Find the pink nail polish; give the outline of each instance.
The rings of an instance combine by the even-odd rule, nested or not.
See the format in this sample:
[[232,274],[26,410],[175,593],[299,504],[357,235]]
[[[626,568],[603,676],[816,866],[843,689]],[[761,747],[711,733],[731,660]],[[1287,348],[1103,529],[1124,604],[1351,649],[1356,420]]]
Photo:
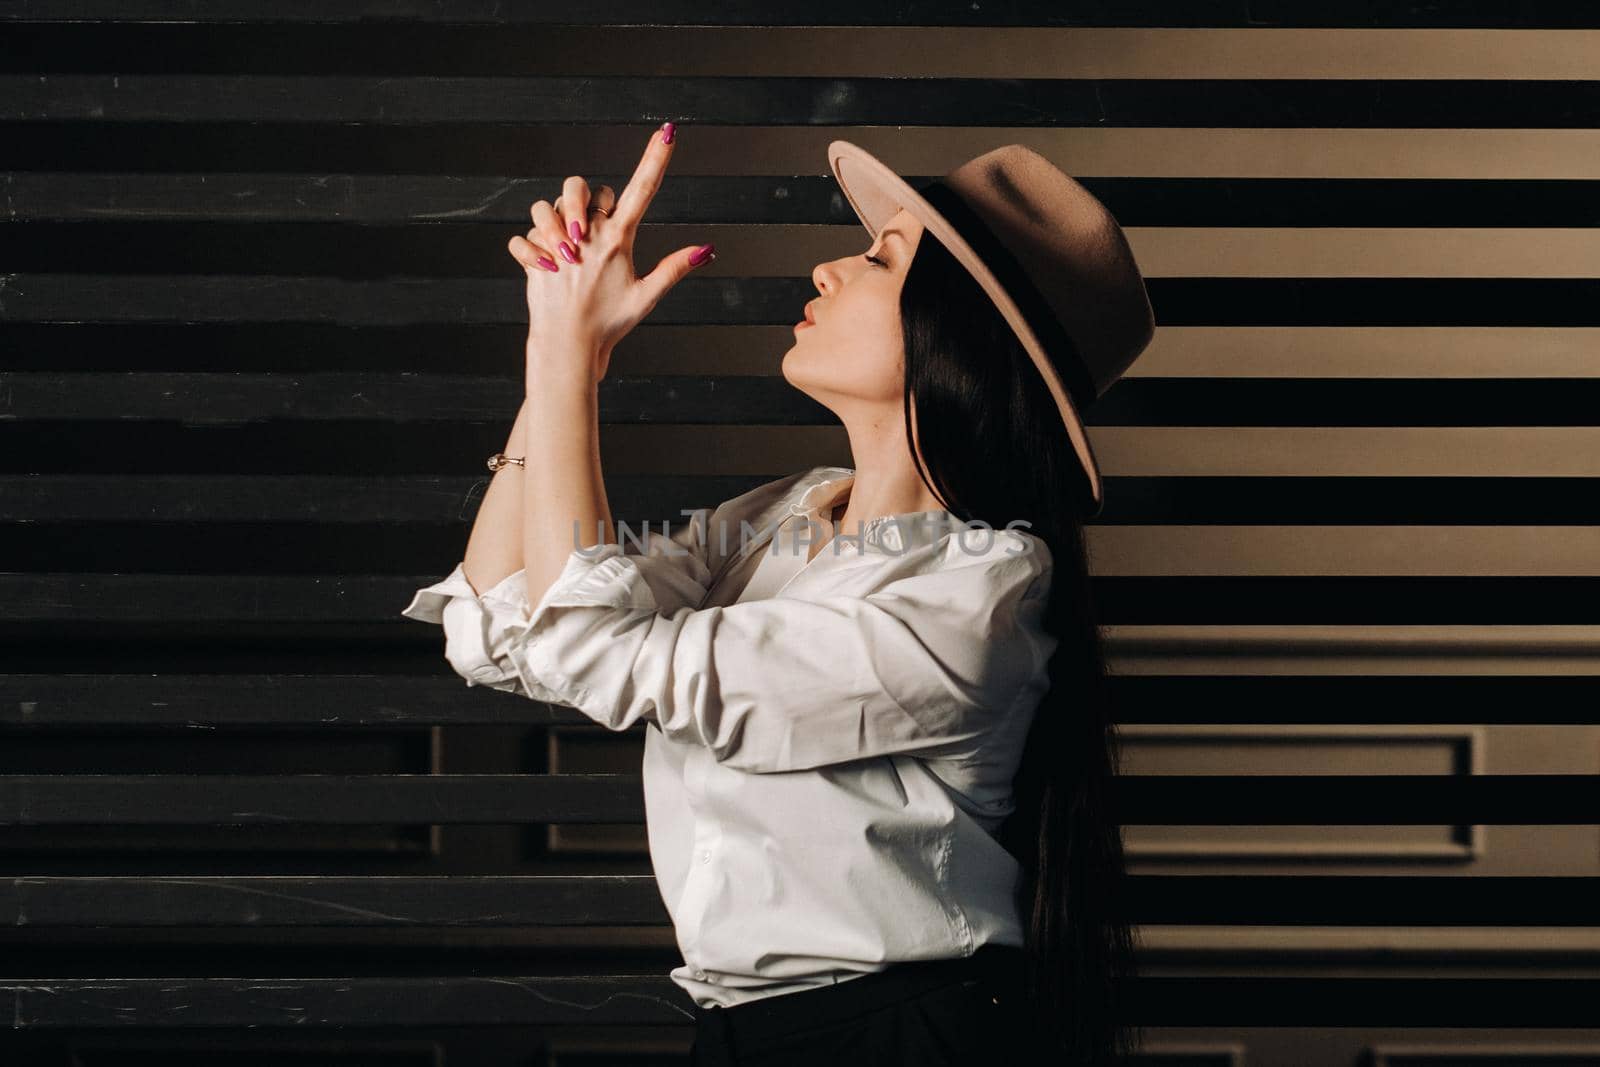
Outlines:
[[548,271],[557,272],[559,269],[558,265],[552,260],[544,256],[540,256],[536,261],[539,266]]
[[558,247],[560,255],[570,263],[576,263],[577,259],[574,250],[567,242],[563,241]]
[[583,238],[583,233],[577,220],[572,220],[569,224],[569,232],[574,242],[581,242]]
[[675,124],[669,121],[664,123],[661,129],[663,134],[662,139],[662,143],[667,144],[672,144],[675,136]]
[[691,266],[698,266],[714,257],[714,244],[706,244],[696,249],[689,258],[689,262]]

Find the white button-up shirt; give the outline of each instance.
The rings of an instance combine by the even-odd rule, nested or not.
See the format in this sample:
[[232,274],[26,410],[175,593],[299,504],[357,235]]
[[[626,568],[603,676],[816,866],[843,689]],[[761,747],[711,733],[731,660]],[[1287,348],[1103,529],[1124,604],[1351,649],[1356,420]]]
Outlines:
[[418,591],[403,615],[444,626],[446,659],[467,682],[573,708],[612,731],[646,723],[642,773],[650,859],[685,962],[670,975],[700,1006],[722,1006],[858,977],[900,961],[967,956],[984,942],[1023,945],[1023,927],[1013,896],[1021,867],[993,836],[1012,807],[1012,782],[1032,717],[1048,685],[1047,662],[1057,640],[1041,628],[1052,560],[1046,543],[1023,529],[967,524],[945,509],[879,517],[835,536],[807,559],[854,479],[851,468],[817,467],[759,486],[679,525],[671,534],[618,526],[619,543],[574,550],[556,581],[530,610],[523,570],[477,595],[458,566],[446,579]]

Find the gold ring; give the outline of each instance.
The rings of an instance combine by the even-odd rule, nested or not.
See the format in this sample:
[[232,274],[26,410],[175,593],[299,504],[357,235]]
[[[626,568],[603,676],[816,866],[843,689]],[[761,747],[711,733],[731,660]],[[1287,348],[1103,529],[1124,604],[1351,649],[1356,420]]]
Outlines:
[[611,212],[596,205],[592,205],[592,210],[599,212],[607,217],[611,217]]

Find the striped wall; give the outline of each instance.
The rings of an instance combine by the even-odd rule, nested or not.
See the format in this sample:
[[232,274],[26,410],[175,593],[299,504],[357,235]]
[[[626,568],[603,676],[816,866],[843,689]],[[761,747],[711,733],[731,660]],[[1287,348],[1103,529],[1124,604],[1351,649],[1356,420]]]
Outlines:
[[574,172],[621,189],[651,128],[671,118],[682,138],[640,238],[639,263],[700,239],[719,248],[617,351],[600,402],[608,493],[618,519],[659,522],[810,464],[851,462],[842,426],[778,374],[814,263],[863,249],[865,234],[827,172],[826,142],[852,139],[918,184],[999,143],[1026,143],[1081,179],[1126,227],[1157,312],[1156,342],[1088,417],[1108,496],[1088,536],[1129,760],[1120,784],[1143,966],[1136,994],[1149,1065],[1444,1067],[1600,1063],[1600,80],[1600,11],[1569,3],[1039,4],[764,2],[729,11],[676,1],[509,5],[478,0],[0,0],[0,865],[0,987],[14,1006],[0,1062],[107,1067],[151,1062],[454,1065],[675,1063],[688,1047],[688,1001],[664,976],[679,960],[644,851],[638,734],[607,735],[575,713],[463,687],[441,658],[437,632],[398,617],[413,590],[453,566],[517,404],[526,305],[504,242]]

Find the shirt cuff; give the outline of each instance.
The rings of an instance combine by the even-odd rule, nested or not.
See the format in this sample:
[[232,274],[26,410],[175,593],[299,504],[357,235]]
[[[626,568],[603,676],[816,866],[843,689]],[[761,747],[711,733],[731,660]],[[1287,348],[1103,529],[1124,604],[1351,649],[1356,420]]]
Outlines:
[[444,607],[453,598],[459,596],[478,597],[476,593],[464,575],[463,562],[457,564],[450,574],[439,582],[417,590],[408,606],[400,611],[403,616],[434,624],[442,624]]
[[[470,683],[505,688],[513,676],[520,680],[529,696],[548,702],[577,706],[589,697],[589,690],[566,676],[560,669],[560,649],[564,641],[594,640],[593,632],[564,634],[559,613],[553,619],[547,610],[556,607],[598,607],[655,612],[659,603],[634,558],[615,542],[571,552],[562,570],[538,604],[530,609],[524,569],[520,569],[478,595],[464,575],[464,560],[440,581],[417,590],[402,616],[445,626],[449,640],[447,651],[453,665]],[[568,616],[568,630],[584,625]]]
[[603,628],[596,629],[593,618],[550,612],[551,608],[596,607],[631,613],[641,610],[653,616],[660,606],[634,556],[626,555],[622,545],[607,543],[584,552],[576,549],[570,554],[563,569],[536,606],[529,612],[524,582],[520,591],[512,591],[518,599],[519,635],[507,645],[507,656],[528,689],[555,695],[561,704],[587,711],[593,707],[593,692],[563,671],[561,659],[568,654],[580,665],[594,659],[597,644],[610,641]]

